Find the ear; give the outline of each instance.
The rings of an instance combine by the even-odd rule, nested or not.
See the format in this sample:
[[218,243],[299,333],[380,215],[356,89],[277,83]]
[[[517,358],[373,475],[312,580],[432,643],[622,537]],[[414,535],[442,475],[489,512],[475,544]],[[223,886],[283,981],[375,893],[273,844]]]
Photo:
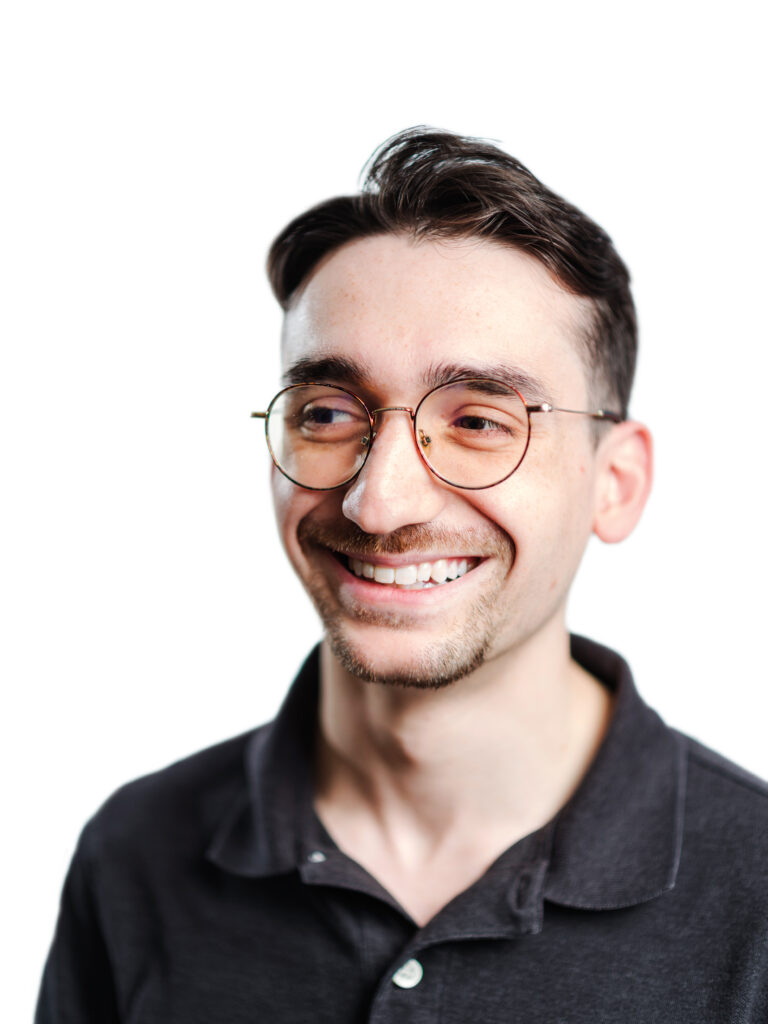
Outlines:
[[613,427],[600,444],[598,455],[599,463],[593,531],[605,543],[621,542],[632,532],[640,517],[650,493],[653,473],[653,447],[650,432],[642,423],[627,421]]

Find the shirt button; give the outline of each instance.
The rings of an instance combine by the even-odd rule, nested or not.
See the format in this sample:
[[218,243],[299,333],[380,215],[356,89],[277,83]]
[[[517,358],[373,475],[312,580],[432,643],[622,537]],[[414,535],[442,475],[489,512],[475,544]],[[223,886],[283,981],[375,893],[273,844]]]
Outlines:
[[323,852],[319,851],[312,851],[308,856],[308,860],[312,863],[322,863],[326,861],[326,856]]
[[409,989],[413,988],[419,984],[423,976],[423,968],[419,961],[415,959],[410,959],[397,970],[393,976],[392,981],[399,987],[405,989]]

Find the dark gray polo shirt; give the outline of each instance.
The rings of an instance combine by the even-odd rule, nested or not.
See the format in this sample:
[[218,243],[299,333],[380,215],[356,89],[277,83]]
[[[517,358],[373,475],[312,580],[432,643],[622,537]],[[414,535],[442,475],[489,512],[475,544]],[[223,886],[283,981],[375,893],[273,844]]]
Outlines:
[[628,667],[617,655],[584,639],[573,638],[574,657],[616,694],[615,713],[601,748],[574,796],[552,822],[504,852],[479,880],[420,928],[374,878],[337,848],[313,812],[311,770],[318,683],[317,652],[308,659],[274,722],[123,787],[106,803],[82,833],[64,889],[60,916],[40,995],[37,1024],[282,1024],[438,1024],[517,1022],[544,1024],[768,1022],[768,786],[668,727],[637,695]]

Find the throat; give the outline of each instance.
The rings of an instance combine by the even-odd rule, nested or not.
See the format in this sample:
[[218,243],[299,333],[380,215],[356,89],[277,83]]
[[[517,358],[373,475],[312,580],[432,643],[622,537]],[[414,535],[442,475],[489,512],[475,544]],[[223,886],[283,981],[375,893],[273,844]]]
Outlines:
[[[527,834],[527,830],[505,828],[484,833],[464,828],[446,836],[437,848],[425,849],[419,840],[402,831],[394,835],[384,831],[371,819],[362,822],[358,816],[347,813],[338,805],[318,800],[316,804],[317,815],[339,848],[364,868],[392,896],[420,928],[426,925],[442,908],[475,883],[504,852]],[[476,838],[471,844],[467,842],[468,834]]]
[[562,673],[519,669],[513,673],[488,665],[455,687],[433,692],[364,685],[338,668],[327,649],[322,681],[315,778],[317,814],[341,850],[364,867],[421,924],[481,876],[505,850],[548,823],[568,801],[586,773],[605,735],[612,713],[612,701],[607,689],[574,662],[566,660]]

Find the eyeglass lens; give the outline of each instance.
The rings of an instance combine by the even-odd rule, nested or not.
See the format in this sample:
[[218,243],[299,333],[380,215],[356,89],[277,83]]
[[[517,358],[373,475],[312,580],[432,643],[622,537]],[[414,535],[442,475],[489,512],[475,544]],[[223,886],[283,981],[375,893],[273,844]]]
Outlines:
[[365,460],[371,432],[369,417],[365,407],[359,399],[342,389],[316,385],[299,385],[281,392],[271,403],[267,421],[267,435],[271,453],[279,468],[292,480],[302,486],[319,489],[332,488],[350,480],[358,471]]
[[[515,471],[525,453],[530,435],[527,408],[518,393],[498,381],[474,379],[447,384],[429,393],[416,409],[414,426],[417,444],[424,460],[437,476],[456,487],[479,488],[495,485]],[[337,387],[301,384],[281,392],[270,406],[267,422],[267,437],[274,460],[285,475],[303,487],[328,490],[350,481],[360,469],[372,443],[370,421],[365,405],[355,396]]]

